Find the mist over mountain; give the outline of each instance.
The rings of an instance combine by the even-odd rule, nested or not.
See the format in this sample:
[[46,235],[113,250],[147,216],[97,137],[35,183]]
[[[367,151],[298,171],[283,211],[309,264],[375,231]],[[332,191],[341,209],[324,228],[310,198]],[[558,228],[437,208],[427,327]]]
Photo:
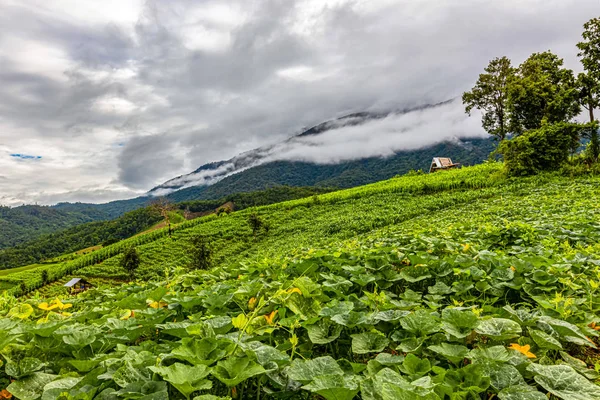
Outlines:
[[[460,101],[450,100],[438,104],[421,106],[410,109],[389,111],[371,111],[355,113],[321,123],[302,132],[282,142],[248,151],[228,160],[205,164],[189,174],[176,177],[150,190],[148,194],[152,196],[164,196],[177,190],[200,186],[210,186],[227,177],[264,164],[278,162],[307,163],[322,166],[349,163],[359,160],[395,157],[402,153],[418,150],[444,142],[450,142],[460,146],[463,140],[485,138],[485,134],[474,119],[470,119],[465,115]],[[401,169],[398,173],[407,172]]]

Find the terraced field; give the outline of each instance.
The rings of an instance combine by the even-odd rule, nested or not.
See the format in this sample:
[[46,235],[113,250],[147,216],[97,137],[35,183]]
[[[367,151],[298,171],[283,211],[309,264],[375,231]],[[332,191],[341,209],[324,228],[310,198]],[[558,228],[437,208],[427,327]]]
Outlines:
[[[505,179],[496,163],[428,176],[408,176],[355,189],[182,223],[170,238],[160,231],[134,239],[142,261],[136,281],[59,300],[0,298],[0,355],[9,355],[0,382],[14,396],[24,399],[90,398],[109,399],[275,399],[380,400],[405,399],[596,400],[600,398],[600,295],[600,179],[596,177],[566,178],[549,174],[525,179]],[[124,243],[97,251],[95,262],[62,265],[62,270],[74,269],[78,275],[120,279],[125,273],[118,265]],[[201,234],[213,248],[213,269],[189,271],[191,238]],[[253,233],[247,219],[254,213],[270,228]]]

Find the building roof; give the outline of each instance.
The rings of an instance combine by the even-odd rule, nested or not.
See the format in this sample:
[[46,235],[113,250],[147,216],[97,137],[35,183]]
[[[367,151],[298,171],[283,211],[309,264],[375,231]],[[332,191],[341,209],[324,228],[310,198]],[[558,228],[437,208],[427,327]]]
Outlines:
[[446,157],[435,157],[432,162],[436,164],[438,168],[441,168],[454,165],[451,159]]
[[[63,286],[65,287],[72,287],[79,282],[82,281],[82,278],[74,278],[72,279]],[[83,282],[85,282],[84,279]]]

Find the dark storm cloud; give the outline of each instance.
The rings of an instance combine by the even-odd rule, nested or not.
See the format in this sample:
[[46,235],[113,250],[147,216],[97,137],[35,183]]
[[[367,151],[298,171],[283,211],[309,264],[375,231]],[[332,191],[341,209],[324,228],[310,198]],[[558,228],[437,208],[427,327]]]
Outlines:
[[[64,193],[69,199],[90,198],[89,181],[97,182],[93,190],[105,199],[144,191],[165,180],[190,171],[207,162],[226,159],[253,148],[276,143],[314,124],[354,111],[403,108],[440,102],[457,96],[470,87],[483,67],[492,57],[508,55],[517,65],[533,52],[550,49],[564,58],[568,67],[578,69],[575,44],[579,39],[583,22],[600,13],[598,0],[513,0],[498,2],[475,0],[438,1],[434,0],[260,0],[198,1],[170,0],[86,2],[67,0],[53,2],[0,0],[0,168],[8,180],[0,188],[6,202],[34,200],[52,201]],[[367,130],[351,130],[352,142],[335,146],[345,133],[323,138],[323,145],[336,150],[311,154],[311,146],[288,148],[273,158],[305,159],[324,163],[361,156],[361,150],[385,155],[386,149],[364,145],[363,135],[385,135],[402,130],[413,133],[424,140],[385,138],[400,146],[417,146],[449,136],[437,131],[447,129],[452,135],[474,130],[473,122],[451,116],[417,129],[405,126],[410,119],[390,119]],[[14,164],[7,155],[25,149],[45,156],[35,165]]]

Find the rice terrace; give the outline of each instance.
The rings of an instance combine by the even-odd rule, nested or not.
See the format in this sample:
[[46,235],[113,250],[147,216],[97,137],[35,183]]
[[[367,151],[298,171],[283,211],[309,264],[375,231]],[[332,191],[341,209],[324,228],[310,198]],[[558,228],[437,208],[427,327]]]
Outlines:
[[[15,86],[31,74],[30,85],[70,83],[56,98],[59,108],[29,110],[33,97],[10,99],[21,106],[49,135],[29,142],[31,154],[12,149],[17,143],[3,138],[2,128],[20,136],[14,117],[5,119],[0,98],[0,179],[0,228],[0,400],[496,400],[600,400],[600,130],[594,114],[600,107],[600,19],[586,14],[595,6],[582,0],[580,10],[553,2],[530,7],[551,22],[539,22],[539,32],[551,32],[552,17],[564,19],[572,56],[543,51],[518,60],[532,45],[566,47],[551,35],[524,41],[509,56],[493,58],[478,76],[449,72],[463,98],[389,100],[404,88],[428,92],[433,74],[422,80],[417,70],[429,67],[410,53],[428,54],[428,46],[391,41],[408,55],[405,60],[388,56],[382,31],[405,37],[388,16],[409,16],[403,24],[420,24],[425,14],[442,27],[453,16],[443,32],[431,31],[428,43],[448,37],[446,55],[485,52],[476,34],[509,40],[519,19],[533,12],[519,2],[509,0],[510,6],[436,4],[432,9],[403,1],[346,2],[270,1],[184,4],[154,1],[133,6],[134,21],[122,5],[77,3],[59,10],[0,1],[10,19],[25,21],[33,37],[69,41],[70,69],[57,79],[49,63],[44,80],[25,57],[8,62]],[[103,133],[82,162],[69,149],[96,130]],[[381,68],[386,59],[413,76],[414,82]],[[286,138],[262,132],[284,128],[298,133]],[[504,15],[508,25],[489,23],[488,13]],[[199,159],[207,162],[189,174],[180,172]],[[54,180],[50,175],[70,174],[65,166],[76,165],[80,172]],[[369,78],[381,73],[386,84],[370,84]],[[441,97],[450,83],[446,79],[435,87]],[[318,125],[323,111],[337,116]],[[59,124],[71,136],[59,141]],[[103,17],[111,28],[96,29]],[[228,28],[225,41],[216,32]],[[70,43],[71,31],[82,40]]]

